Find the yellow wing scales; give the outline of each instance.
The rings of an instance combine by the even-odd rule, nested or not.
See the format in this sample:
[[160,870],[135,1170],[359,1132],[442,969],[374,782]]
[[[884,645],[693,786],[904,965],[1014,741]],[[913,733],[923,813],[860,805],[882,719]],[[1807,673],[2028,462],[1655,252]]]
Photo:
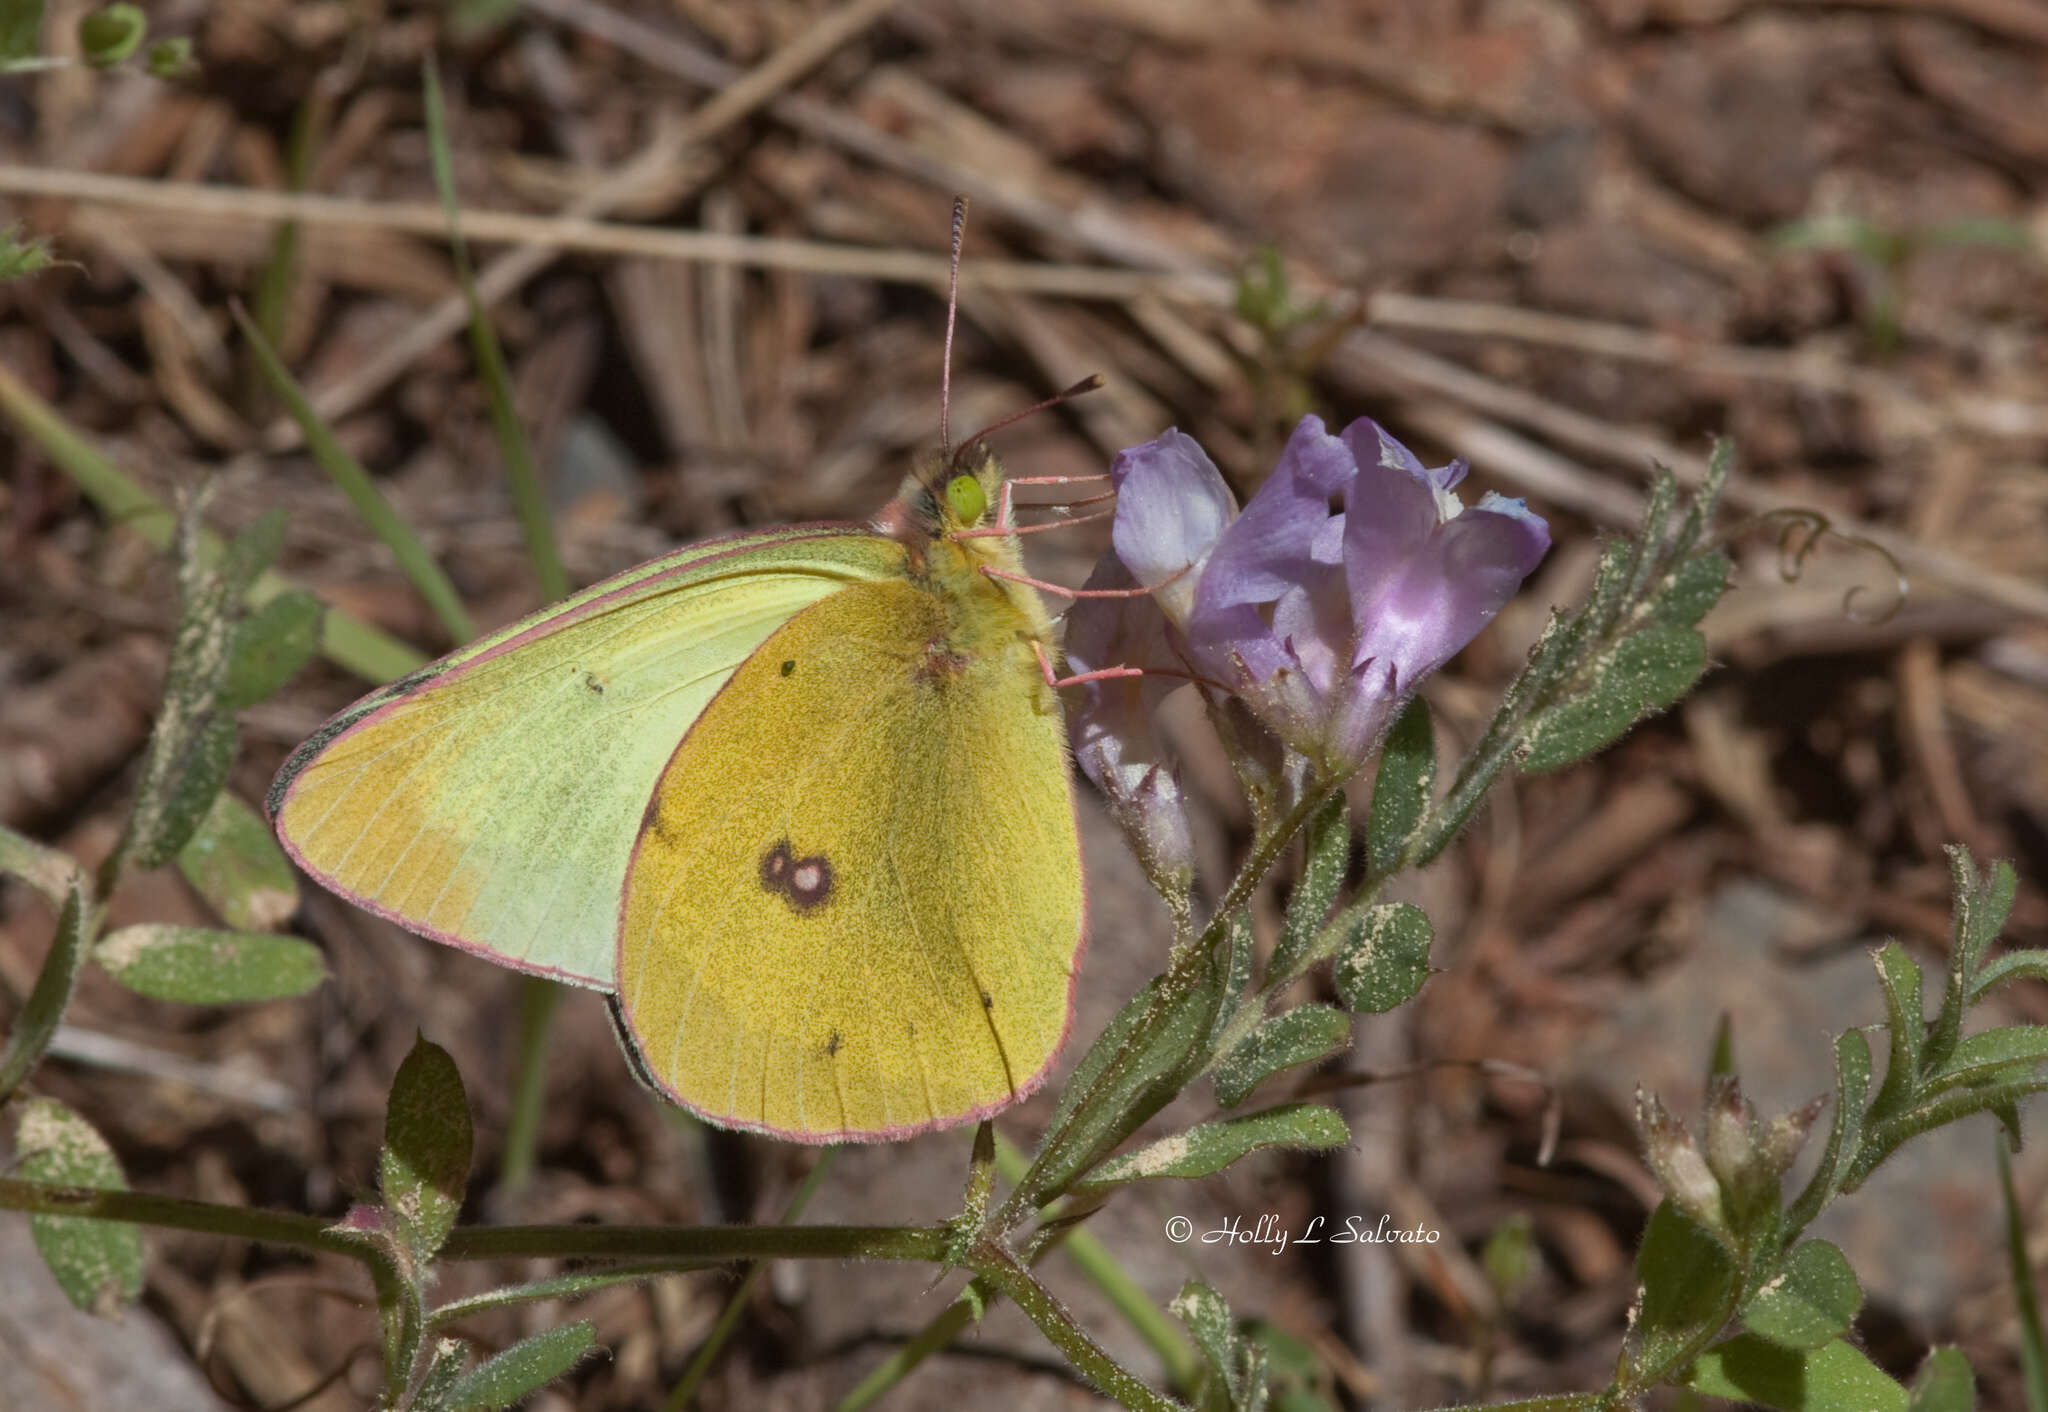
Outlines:
[[518,625],[416,680],[366,698],[281,774],[271,802],[280,835],[309,872],[351,900],[417,931],[530,970],[604,988],[612,984],[619,904],[641,812],[677,741],[738,664],[792,614],[852,583],[902,572],[901,546],[871,534],[833,530],[684,552],[669,573],[638,571],[588,591],[565,609]]
[[899,1135],[997,1109],[1034,1084],[1063,1040],[1082,929],[1082,901],[1061,719],[1028,644],[1041,627],[978,574],[937,588],[907,578],[852,585],[801,611],[763,643],[704,710],[664,771],[629,873],[620,924],[619,1005],[655,1080],[673,1097],[714,1120],[813,1141]]

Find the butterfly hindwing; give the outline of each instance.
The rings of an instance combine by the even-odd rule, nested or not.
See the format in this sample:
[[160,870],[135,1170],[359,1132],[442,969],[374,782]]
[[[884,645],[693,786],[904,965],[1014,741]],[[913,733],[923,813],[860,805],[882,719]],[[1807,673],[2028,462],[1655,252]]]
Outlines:
[[703,711],[662,773],[644,819],[619,918],[619,1011],[657,1087],[710,1119],[809,1141],[893,1137],[996,1110],[1036,1084],[1064,1037],[1082,932],[1082,893],[1061,715],[1026,640],[1029,627],[996,591],[954,596],[899,578],[847,587],[803,610],[767,638]]
[[852,527],[792,527],[696,546],[622,574],[362,699],[306,743],[280,773],[269,798],[279,835],[307,872],[355,903],[416,931],[529,971],[603,988],[612,984],[619,903],[642,809],[678,741],[735,668],[793,614],[851,585],[902,572],[901,546]]

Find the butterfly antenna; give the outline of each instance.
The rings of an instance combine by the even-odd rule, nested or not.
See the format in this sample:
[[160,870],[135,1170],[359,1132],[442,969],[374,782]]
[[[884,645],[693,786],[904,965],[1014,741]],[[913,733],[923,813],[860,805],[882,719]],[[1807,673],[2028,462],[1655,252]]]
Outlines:
[[951,447],[949,433],[950,385],[953,346],[957,314],[958,279],[968,199],[964,195],[954,197],[948,279],[947,308],[943,354],[941,401],[939,420],[942,461],[951,462]]
[[970,446],[983,440],[995,432],[1037,413],[1059,405],[1102,387],[1105,382],[1102,374],[1092,374],[1069,387],[1037,403],[1007,415],[985,427],[965,444]]

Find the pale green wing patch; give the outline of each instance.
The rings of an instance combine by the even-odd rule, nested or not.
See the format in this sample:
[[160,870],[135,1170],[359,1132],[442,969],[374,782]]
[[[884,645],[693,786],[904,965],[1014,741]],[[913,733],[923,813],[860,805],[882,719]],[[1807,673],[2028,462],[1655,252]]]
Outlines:
[[851,527],[811,527],[746,536],[687,549],[619,576],[367,697],[318,731],[281,771],[269,798],[279,835],[299,863],[333,891],[412,930],[532,972],[602,988],[612,985],[619,906],[631,851],[656,782],[683,734],[737,666],[792,614],[851,584],[901,573],[904,553],[895,543]]

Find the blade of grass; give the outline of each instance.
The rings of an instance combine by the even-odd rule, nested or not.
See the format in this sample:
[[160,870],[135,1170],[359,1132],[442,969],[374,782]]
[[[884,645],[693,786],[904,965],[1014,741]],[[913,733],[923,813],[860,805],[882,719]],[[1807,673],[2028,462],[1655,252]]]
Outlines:
[[[175,514],[76,433],[61,416],[4,367],[0,365],[0,410],[94,501],[110,521],[129,526],[159,548],[168,547],[175,525]],[[373,681],[392,681],[424,664],[427,658],[412,646],[339,609],[327,607],[323,620],[321,653],[337,665]],[[256,578],[246,598],[255,607],[298,585],[272,570]],[[220,541],[210,534],[202,537],[201,554],[210,564],[220,551]]]
[[468,307],[470,343],[486,393],[513,504],[522,527],[543,601],[550,602],[566,596],[569,590],[531,449],[513,408],[510,381],[499,341],[479,296],[461,229],[441,86],[436,65],[430,56],[423,65],[425,112],[431,162],[437,191],[447,217],[452,258],[459,284]]
[[543,1114],[552,1023],[566,988],[542,977],[523,977],[520,989],[520,1023],[511,1112],[508,1119],[498,1177],[498,1191],[507,1198],[516,1198],[529,1184],[536,1166],[540,1121]]
[[2048,1412],[2048,1339],[2044,1339],[2040,1305],[2036,1293],[2026,1247],[2026,1232],[2012,1178],[2008,1145],[2001,1134],[1996,1140],[1999,1173],[2006,1221],[2006,1235],[2019,1329],[2019,1348],[2027,1412]]
[[[273,347],[284,346],[285,324],[297,276],[301,225],[297,220],[280,221],[273,234],[270,253],[259,278],[252,308],[255,321]],[[316,83],[295,111],[286,149],[286,190],[296,195],[306,188],[314,154],[323,138],[333,102],[325,84]],[[246,350],[242,371],[242,391],[246,406],[263,407],[267,383],[253,350]]]
[[465,643],[476,635],[476,628],[448,578],[421,541],[380,492],[359,462],[349,453],[312,406],[303,391],[246,311],[236,303],[231,310],[272,388],[298,425],[316,462],[343,493],[362,520],[391,551],[406,577],[423,597],[455,643]]
[[[689,1405],[745,1309],[746,1302],[756,1281],[767,1267],[767,1261],[756,1261],[750,1267],[664,1405],[664,1412],[680,1412]],[[784,1226],[795,1223],[825,1175],[838,1151],[837,1146],[824,1148],[790,1201],[782,1220]]]
[[[878,1365],[836,1404],[834,1412],[862,1412],[891,1390],[926,1358],[949,1345],[973,1319],[973,1304],[964,1295],[957,1298],[904,1345]],[[983,1300],[993,1297],[991,1292],[983,1290]]]

